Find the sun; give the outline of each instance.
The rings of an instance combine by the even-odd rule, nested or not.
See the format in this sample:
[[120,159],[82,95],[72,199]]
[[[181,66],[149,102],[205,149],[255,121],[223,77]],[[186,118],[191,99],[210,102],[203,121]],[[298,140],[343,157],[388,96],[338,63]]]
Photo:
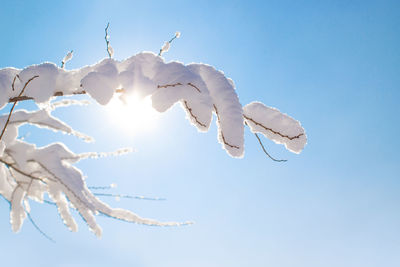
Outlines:
[[119,94],[115,94],[113,98],[110,101],[105,107],[107,115],[112,124],[119,129],[128,134],[132,134],[146,131],[154,129],[156,121],[160,114],[152,108],[151,98],[147,97],[143,98],[135,94],[133,94],[126,96],[122,99]]

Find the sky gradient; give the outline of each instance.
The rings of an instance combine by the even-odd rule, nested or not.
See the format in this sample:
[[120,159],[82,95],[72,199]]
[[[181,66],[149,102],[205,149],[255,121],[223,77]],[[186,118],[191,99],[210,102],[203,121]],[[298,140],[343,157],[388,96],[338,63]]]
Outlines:
[[[74,152],[95,151],[110,151],[131,145],[137,152],[121,157],[82,161],[78,165],[87,176],[88,185],[118,184],[112,193],[165,197],[167,201],[125,200],[103,199],[112,206],[128,208],[142,216],[161,220],[196,221],[193,226],[176,228],[157,228],[126,223],[98,216],[98,221],[103,229],[103,238],[97,239],[75,212],[79,227],[79,233],[71,233],[63,224],[54,207],[31,202],[33,219],[56,243],[49,242],[26,220],[19,234],[12,233],[9,223],[9,207],[6,201],[0,201],[0,221],[2,266],[64,266],[217,267],[223,266],[334,267],[396,267],[400,265],[400,162],[399,151],[400,48],[400,5],[398,1],[70,1],[63,3],[52,1],[3,1],[0,11],[2,29],[0,67],[22,67],[47,61],[59,63],[68,50],[76,52],[66,68],[71,69],[94,63],[107,56],[104,39],[104,26],[110,21],[110,41],[117,59],[123,59],[142,51],[158,51],[164,42],[180,31],[182,35],[165,55],[166,61],[200,62],[212,65],[234,80],[239,98],[243,105],[255,100],[276,108],[300,121],[308,135],[308,144],[299,156],[265,139],[266,148],[274,157],[289,159],[286,163],[273,162],[264,155],[256,139],[247,129],[245,133],[245,158],[231,159],[217,142],[215,122],[208,133],[198,133],[185,118],[184,111],[177,107],[157,117],[153,127],[127,132],[99,105],[61,109],[53,113],[78,130],[94,137],[96,142],[88,145],[73,137],[27,127],[20,133],[29,141],[41,145],[57,141],[65,142]],[[19,107],[32,108],[32,103],[22,103]]]

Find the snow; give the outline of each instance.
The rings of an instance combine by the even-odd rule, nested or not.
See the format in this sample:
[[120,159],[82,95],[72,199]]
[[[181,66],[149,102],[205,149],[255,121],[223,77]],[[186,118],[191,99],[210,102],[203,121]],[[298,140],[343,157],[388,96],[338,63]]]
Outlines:
[[73,51],[71,49],[71,51],[67,53],[67,55],[63,58],[62,63],[62,69],[65,65],[65,63],[66,63],[72,59],[73,55]]
[[261,134],[278,144],[282,144],[290,151],[296,153],[300,153],[308,141],[304,130],[299,122],[286,114],[281,113],[278,109],[265,106],[265,105],[259,102],[252,102],[244,107],[244,116],[247,124],[252,132]]
[[165,42],[161,49],[163,51],[160,53],[167,52],[169,50],[170,46],[170,42]]
[[[196,63],[186,65],[179,62],[165,62],[163,58],[152,53],[143,52],[121,61],[110,58],[104,59],[95,64],[72,70],[67,70],[49,62],[29,66],[23,69],[8,68],[0,69],[0,109],[19,95],[22,89],[26,86],[24,96],[34,100],[39,109],[33,111],[17,110],[12,113],[11,119],[0,142],[0,194],[11,203],[10,220],[13,231],[19,231],[29,211],[29,200],[43,202],[45,193],[53,200],[64,223],[72,231],[77,231],[77,225],[70,212],[71,205],[78,211],[89,227],[97,236],[101,236],[101,229],[94,216],[100,213],[118,219],[141,224],[163,226],[176,226],[188,224],[192,222],[161,222],[151,219],[143,218],[128,210],[111,208],[95,196],[87,186],[82,171],[72,165],[82,159],[121,155],[133,151],[127,147],[110,153],[90,153],[75,154],[62,143],[53,143],[41,148],[17,138],[19,126],[29,124],[59,132],[74,135],[86,141],[93,141],[92,138],[76,131],[71,127],[51,114],[55,109],[72,105],[85,105],[89,102],[67,99],[53,103],[55,95],[87,94],[102,105],[107,105],[118,90],[121,100],[133,94],[143,99],[151,97],[152,107],[159,112],[165,112],[178,102],[185,111],[187,119],[201,132],[207,132],[214,115],[218,130],[217,138],[223,149],[232,157],[239,158],[244,157],[244,125],[248,126],[252,132],[262,134],[276,143],[284,145],[290,151],[300,154],[307,141],[306,134],[299,122],[276,109],[268,107],[259,102],[253,102],[243,107],[237,95],[234,82],[222,72],[209,65]],[[3,129],[8,117],[7,113],[0,117],[0,129]],[[72,58],[72,50],[63,60],[64,64]],[[166,42],[161,51],[168,51],[171,42]],[[181,34],[177,31],[174,38],[179,38]],[[37,75],[38,77],[27,84],[30,79]]]
[[110,44],[108,44],[107,50],[109,54],[110,58],[112,58],[114,54],[114,50]]
[[[11,202],[10,221],[14,232],[19,231],[26,216],[26,211],[29,210],[28,198],[43,203],[43,196],[46,192],[57,206],[60,215],[65,225],[72,231],[77,231],[77,225],[70,212],[69,202],[75,207],[87,223],[89,227],[97,236],[101,236],[101,228],[97,224],[94,215],[100,213],[123,220],[143,224],[163,226],[176,226],[186,224],[175,222],[161,222],[143,218],[131,212],[111,208],[95,197],[87,187],[82,172],[71,164],[88,157],[94,158],[108,156],[116,156],[131,152],[131,148],[125,148],[109,153],[92,153],[76,154],[70,151],[64,144],[54,143],[44,147],[38,147],[18,139],[18,127],[26,123],[54,130],[77,135],[75,131],[58,119],[51,115],[51,110],[55,108],[71,104],[81,104],[77,101],[62,101],[50,105],[51,109],[44,109],[33,111],[17,110],[12,116],[4,136],[0,143],[2,150],[0,169],[0,194]],[[9,114],[0,117],[0,126],[4,125]]]
[[6,144],[5,146],[5,142],[0,140],[0,157],[2,157],[5,149]]
[[212,113],[216,114],[219,131],[218,138],[224,149],[233,157],[242,157],[244,153],[243,127],[243,111],[234,87],[233,82],[222,73],[211,66],[204,64],[191,64],[187,65],[177,62],[171,62],[167,63],[161,58],[152,53],[143,52],[124,60],[105,59],[91,66],[87,66],[76,70],[68,70],[62,69],[51,63],[45,63],[30,66],[22,70],[10,69],[0,69],[0,91],[9,97],[1,98],[0,107],[4,106],[10,98],[17,96],[19,90],[10,93],[11,84],[15,75],[19,74],[21,81],[17,80],[16,88],[20,88],[29,78],[35,75],[40,76],[30,83],[26,91],[26,96],[32,97],[38,103],[45,103],[51,100],[54,94],[59,93],[66,95],[83,90],[99,103],[105,105],[110,101],[117,89],[123,88],[122,98],[126,95],[134,93],[142,97],[151,96],[153,108],[160,112],[165,112],[176,103],[179,102],[186,112],[188,120],[200,131],[204,132],[208,130],[212,119]]
[[189,69],[198,74],[206,84],[212,101],[213,111],[217,115],[218,135],[218,140],[230,156],[237,157],[243,157],[244,153],[244,134],[243,113],[242,106],[236,93],[234,85],[231,81],[227,79],[223,73],[208,65],[202,64],[189,64]]

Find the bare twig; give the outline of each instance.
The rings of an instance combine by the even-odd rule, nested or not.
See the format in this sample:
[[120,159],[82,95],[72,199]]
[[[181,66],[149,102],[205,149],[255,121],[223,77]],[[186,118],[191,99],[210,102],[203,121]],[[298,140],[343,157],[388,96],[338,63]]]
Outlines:
[[258,133],[254,133],[264,152],[268,157],[274,161],[279,162],[285,162],[288,160],[279,160],[272,157],[266,150],[261,140],[257,134]]
[[41,229],[35,222],[32,218],[30,214],[30,212],[29,212],[25,210],[25,211],[27,214],[28,218],[37,231],[41,234],[47,239],[52,242],[55,243],[55,240],[53,239],[42,230]]
[[[6,122],[0,135],[0,140],[1,140],[9,123],[12,113],[18,101],[19,100],[15,101],[9,113],[9,115]],[[35,75],[26,82],[19,95],[17,96],[20,97],[21,97],[29,83],[36,78],[40,76],[36,75]],[[13,90],[14,88],[14,81],[13,83]],[[14,80],[15,82],[15,77]]]
[[110,45],[108,31],[110,23],[108,23],[105,29],[105,36],[106,46],[107,52],[109,56],[109,58],[112,58],[112,49]]
[[175,37],[173,37],[167,42],[165,42],[165,43],[160,50],[158,56],[161,56],[163,53],[168,51],[171,43],[175,40],[175,39],[180,37],[180,32],[176,32],[174,36]]

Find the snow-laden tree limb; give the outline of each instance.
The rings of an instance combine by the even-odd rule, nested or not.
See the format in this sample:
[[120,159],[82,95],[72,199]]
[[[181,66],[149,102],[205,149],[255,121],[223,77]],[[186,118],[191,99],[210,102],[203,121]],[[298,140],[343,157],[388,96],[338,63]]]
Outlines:
[[[105,156],[105,154],[75,154],[67,149],[62,143],[56,143],[43,147],[38,147],[17,139],[18,127],[27,123],[70,134],[76,134],[71,128],[54,117],[46,110],[30,112],[19,110],[13,114],[3,140],[6,145],[0,158],[0,192],[11,204],[10,220],[13,231],[18,231],[26,217],[26,213],[23,200],[28,198],[43,203],[45,192],[54,201],[65,224],[72,231],[77,231],[77,225],[69,211],[68,200],[79,212],[90,228],[97,236],[101,236],[101,230],[94,219],[94,215],[100,213],[123,220],[142,224],[164,226],[176,226],[189,223],[163,222],[142,218],[132,212],[120,209],[113,209],[98,199],[87,187],[82,172],[72,165],[81,159],[89,157]],[[118,154],[129,152],[128,148],[114,152]],[[4,124],[5,116],[1,116],[0,125]]]
[[[117,91],[123,99],[132,94],[138,95],[142,98],[151,97],[153,108],[160,112],[165,112],[178,102],[185,111],[187,119],[201,132],[208,132],[214,113],[218,129],[218,141],[230,156],[239,158],[244,156],[244,125],[249,126],[252,132],[261,134],[279,144],[284,144],[289,151],[300,153],[307,141],[305,133],[299,122],[275,109],[258,102],[250,103],[243,108],[237,95],[233,81],[210,65],[193,63],[187,65],[177,62],[165,62],[163,58],[152,53],[144,52],[121,61],[116,60],[111,57],[92,65],[73,70],[67,70],[52,63],[45,63],[29,66],[23,69],[9,68],[0,69],[0,109],[8,103],[32,99],[39,105],[50,103],[55,96],[87,94],[101,104],[106,105]],[[104,154],[74,154],[64,144],[56,143],[41,148],[17,138],[19,127],[24,124],[30,124],[77,136],[89,142],[91,138],[74,130],[65,123],[51,115],[51,111],[55,108],[79,103],[75,101],[65,101],[47,105],[47,108],[29,112],[24,110],[17,111],[0,117],[0,129],[4,129],[4,135],[0,142],[0,194],[11,203],[10,219],[13,231],[18,231],[26,217],[25,205],[26,199],[43,202],[45,192],[54,201],[65,224],[72,231],[77,231],[77,226],[74,219],[70,214],[68,202],[78,211],[96,235],[101,235],[101,230],[95,220],[95,215],[99,213],[126,221],[150,225],[175,226],[188,223],[162,222],[142,218],[130,211],[111,208],[96,197],[86,185],[82,172],[72,164],[83,158],[100,156]],[[29,90],[23,91],[26,86],[29,80]]]

